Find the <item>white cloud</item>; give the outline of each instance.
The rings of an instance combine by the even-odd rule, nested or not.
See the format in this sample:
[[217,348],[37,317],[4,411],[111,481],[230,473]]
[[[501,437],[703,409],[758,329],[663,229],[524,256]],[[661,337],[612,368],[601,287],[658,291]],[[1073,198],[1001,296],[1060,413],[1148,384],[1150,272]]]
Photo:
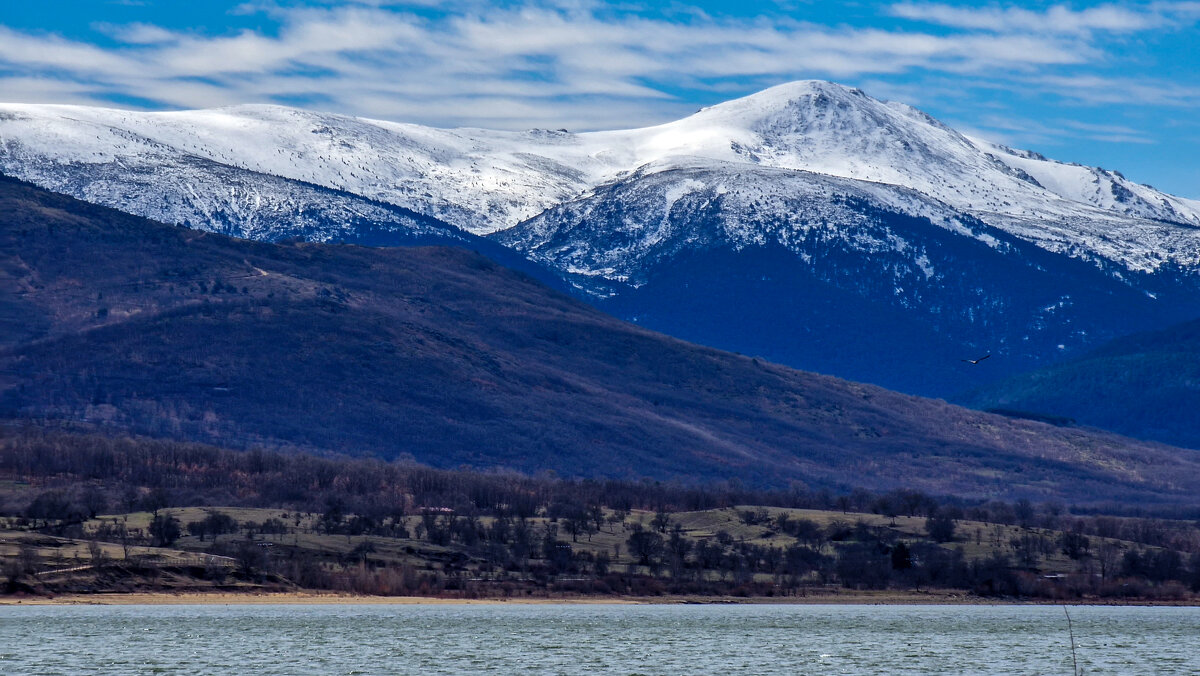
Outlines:
[[1160,3],[1160,7],[1132,7],[1110,4],[1077,10],[1065,5],[1054,5],[1041,12],[1013,7],[965,7],[930,3],[926,4],[902,3],[889,8],[894,16],[955,28],[999,32],[1019,32],[1039,34],[1052,33],[1084,34],[1093,32],[1130,33],[1161,27],[1172,23],[1178,7],[1171,3]]
[[118,41],[130,45],[153,45],[174,42],[178,40],[178,34],[160,27],[143,23],[136,23],[124,25],[118,25],[105,22],[93,24],[93,28],[102,33],[108,35]]
[[31,75],[43,70],[59,70],[67,74],[86,76],[117,72],[128,72],[134,65],[127,57],[89,44],[69,40],[53,35],[39,35],[20,32],[0,25],[0,64],[6,64],[11,68],[28,71]]
[[[1106,50],[1090,33],[1147,30],[1184,15],[1192,3],[1160,3],[1135,10],[1109,5],[1076,11],[1059,5],[1042,12],[993,8],[976,10],[929,4],[903,4],[891,8],[896,16],[951,26],[951,31],[890,30],[824,26],[787,19],[716,19],[693,11],[685,23],[622,12],[590,0],[552,0],[505,8],[474,0],[439,5],[439,19],[409,9],[436,3],[368,0],[298,8],[261,0],[241,6],[238,12],[267,13],[280,24],[275,34],[248,31],[216,37],[144,24],[95,27],[119,45],[110,49],[58,36],[0,28],[0,72],[10,75],[3,98],[42,96],[45,101],[100,102],[138,100],[170,108],[206,107],[239,102],[310,102],[313,107],[367,116],[444,125],[610,127],[661,121],[695,108],[669,94],[680,89],[721,91],[736,81],[738,89],[807,77],[882,79],[897,73],[943,74],[950,77],[1026,82],[1084,102],[1117,96],[1099,91],[1071,68],[1105,60]],[[1132,91],[1150,101],[1184,103],[1193,95],[1150,82],[1137,82]]]
[[1200,87],[1169,81],[1158,81],[1144,78],[1112,77],[1090,74],[1056,75],[1049,74],[1038,76],[1030,80],[1047,91],[1062,97],[1089,104],[1119,104],[1130,106],[1194,107],[1200,104]]
[[1017,148],[1044,147],[1060,146],[1072,140],[1083,139],[1108,143],[1150,145],[1159,143],[1139,129],[1119,124],[1098,124],[1069,119],[1040,121],[997,114],[986,114],[977,117],[970,122],[953,119],[949,121],[955,129],[966,135]]

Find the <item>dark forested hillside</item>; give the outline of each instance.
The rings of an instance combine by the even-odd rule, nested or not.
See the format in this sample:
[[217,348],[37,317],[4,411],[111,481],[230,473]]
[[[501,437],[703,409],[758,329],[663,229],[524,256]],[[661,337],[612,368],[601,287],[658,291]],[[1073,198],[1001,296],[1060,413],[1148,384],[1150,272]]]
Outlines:
[[1011,378],[994,385],[962,395],[958,400],[969,406],[1070,419],[1135,437],[1155,440],[1192,448],[1200,448],[1200,320],[1177,325],[1161,331],[1147,332],[1115,340],[1080,358]]
[[[1136,328],[1161,328],[1200,314],[1197,277],[1186,269],[1166,265],[1153,274],[1131,271],[1087,257],[1056,254],[981,220],[959,214],[956,228],[880,206],[849,184],[798,172],[784,174],[765,168],[739,169],[736,181],[708,166],[630,175],[491,237],[573,277],[574,283],[595,293],[594,303],[605,311],[685,340],[765,357],[774,362],[920,395],[943,397],[1074,356]],[[991,352],[990,362],[973,367],[958,360]],[[751,199],[760,190],[773,190],[779,201]]]
[[553,470],[564,475],[709,481],[736,478],[753,485],[828,487],[906,488],[971,497],[1185,502],[1200,490],[1198,454],[1091,432],[992,416],[685,343],[626,324],[469,251],[441,248],[397,248],[257,243],[167,226],[3,180],[0,187],[0,409],[5,418],[59,421],[238,446],[265,445],[395,458],[406,455],[433,466]]

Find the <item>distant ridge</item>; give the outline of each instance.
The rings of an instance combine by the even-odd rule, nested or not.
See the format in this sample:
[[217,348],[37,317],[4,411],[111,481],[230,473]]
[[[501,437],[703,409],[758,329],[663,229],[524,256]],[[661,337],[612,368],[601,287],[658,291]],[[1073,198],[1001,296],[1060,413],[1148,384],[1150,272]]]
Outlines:
[[1134,437],[1155,440],[1200,450],[1200,320],[1193,320],[1158,331],[1138,333],[1115,340],[1079,358],[1010,378],[988,387],[959,395],[955,400],[969,406],[981,408],[1019,408],[1045,418],[1067,418]]

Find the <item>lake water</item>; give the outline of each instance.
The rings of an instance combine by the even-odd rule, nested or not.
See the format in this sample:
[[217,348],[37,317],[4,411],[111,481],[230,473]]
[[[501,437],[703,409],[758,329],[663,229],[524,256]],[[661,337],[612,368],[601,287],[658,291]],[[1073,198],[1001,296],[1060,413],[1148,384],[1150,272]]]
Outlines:
[[[524,674],[1071,674],[1070,641],[1062,608],[1050,606],[697,605],[479,605],[475,606],[287,605],[222,606],[0,606],[0,672],[7,674],[450,674],[473,673]],[[1200,674],[1200,608],[1071,607],[1079,662],[1087,674]]]

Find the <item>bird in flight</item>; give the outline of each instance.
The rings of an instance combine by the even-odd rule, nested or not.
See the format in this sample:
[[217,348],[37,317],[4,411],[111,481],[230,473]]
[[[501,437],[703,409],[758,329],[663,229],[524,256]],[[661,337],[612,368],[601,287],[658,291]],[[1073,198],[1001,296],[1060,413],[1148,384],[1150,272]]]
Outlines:
[[960,361],[966,362],[972,364],[978,364],[984,360],[989,358],[992,355],[987,354],[977,359],[961,359]]

